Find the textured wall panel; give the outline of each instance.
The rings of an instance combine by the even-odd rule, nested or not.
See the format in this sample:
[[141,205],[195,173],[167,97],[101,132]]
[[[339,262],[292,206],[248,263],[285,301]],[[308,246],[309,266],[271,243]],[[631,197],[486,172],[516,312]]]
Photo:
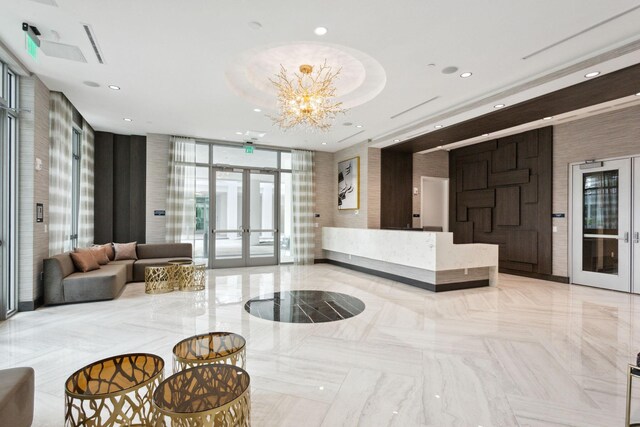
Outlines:
[[147,134],[146,179],[146,239],[147,243],[164,243],[166,232],[166,216],[154,216],[154,210],[166,210],[169,165],[170,136],[158,134]]
[[[451,151],[449,175],[454,178],[450,180],[450,226],[454,234],[454,243],[469,243],[473,242],[496,244],[500,246],[500,264],[502,268],[551,275],[551,196],[552,128],[543,128],[493,141]],[[483,163],[487,163],[488,177],[488,190],[469,189],[481,185],[474,181],[482,180]]]
[[323,258],[322,245],[322,227],[328,227],[333,225],[335,213],[337,210],[337,190],[334,189],[337,187],[337,176],[333,174],[334,168],[334,157],[333,153],[321,152],[315,152],[314,157],[314,187],[315,207],[314,212],[321,216],[313,221],[319,225],[315,229],[315,259]]

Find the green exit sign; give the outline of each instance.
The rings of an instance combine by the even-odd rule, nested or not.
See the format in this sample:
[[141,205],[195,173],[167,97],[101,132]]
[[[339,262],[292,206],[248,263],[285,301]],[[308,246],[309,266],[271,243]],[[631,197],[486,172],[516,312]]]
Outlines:
[[34,40],[28,35],[26,35],[26,49],[28,53],[33,59],[37,59],[38,46]]
[[245,153],[248,154],[253,154],[254,150],[254,147],[251,145],[245,145]]

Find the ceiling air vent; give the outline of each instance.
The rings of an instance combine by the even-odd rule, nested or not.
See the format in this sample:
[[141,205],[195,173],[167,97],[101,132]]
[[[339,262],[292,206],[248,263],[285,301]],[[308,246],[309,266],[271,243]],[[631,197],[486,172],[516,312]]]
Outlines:
[[82,62],[87,62],[81,50],[77,46],[43,40],[40,47],[44,54],[50,57],[54,57],[73,61]]
[[413,110],[418,108],[435,100],[439,98],[439,96],[436,96],[416,105],[398,113],[389,118],[394,119]]
[[364,130],[359,131],[349,136],[338,141],[337,142],[337,143],[341,143],[360,134],[364,132]]
[[58,7],[58,5],[55,0],[31,0],[38,3],[39,3],[56,7]]
[[97,43],[95,35],[91,27],[87,24],[82,24],[91,45],[98,61],[100,64],[104,64],[104,61],[103,56],[99,47]]

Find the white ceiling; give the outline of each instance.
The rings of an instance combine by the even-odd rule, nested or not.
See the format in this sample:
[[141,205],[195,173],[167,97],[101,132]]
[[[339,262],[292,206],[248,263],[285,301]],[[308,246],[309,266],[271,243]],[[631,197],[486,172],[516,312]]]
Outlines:
[[[56,0],[57,7],[33,0],[0,0],[0,39],[52,90],[63,91],[95,129],[128,134],[164,133],[242,142],[243,138],[235,132],[267,131],[259,144],[333,151],[370,139],[379,147],[431,130],[435,124],[449,125],[473,115],[489,113],[498,98],[509,104],[583,81],[585,73],[594,69],[606,73],[640,62],[640,51],[636,48],[611,58],[602,54],[640,39],[640,8],[621,14],[640,5],[639,0],[503,0],[454,2],[443,0],[294,1],[290,0],[186,0],[180,1],[150,0]],[[325,44],[347,51],[357,51],[381,64],[387,83],[376,97],[351,109],[345,116],[339,116],[330,133],[282,132],[265,116],[276,112],[261,105],[262,113],[252,111],[257,106],[238,94],[225,76],[239,60],[249,52],[263,52],[276,46],[302,43]],[[78,46],[89,62],[83,63],[48,57],[41,52],[36,62],[24,50],[23,20],[39,28],[43,39]],[[81,24],[91,25],[106,63],[98,64]],[[527,60],[521,58],[577,33],[582,33]],[[328,34],[319,38],[312,32],[317,25],[329,28]],[[447,66],[457,66],[460,71],[447,75],[440,71]],[[433,98],[434,100],[392,119],[395,115]],[[458,76],[462,71],[473,71],[473,77],[463,79]],[[265,81],[278,71],[264,68]],[[263,25],[255,30],[248,24],[255,20]],[[97,82],[101,87],[90,88],[83,81]],[[120,92],[107,89],[110,83],[121,87]],[[554,79],[540,79],[554,72]],[[582,32],[606,20],[601,26]]]

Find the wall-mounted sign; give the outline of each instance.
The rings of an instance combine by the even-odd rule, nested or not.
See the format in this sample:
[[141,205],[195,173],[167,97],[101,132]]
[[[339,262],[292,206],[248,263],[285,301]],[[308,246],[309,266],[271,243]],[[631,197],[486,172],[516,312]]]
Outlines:
[[36,222],[40,223],[43,222],[44,215],[44,211],[43,204],[41,203],[37,203],[36,206]]
[[154,216],[166,216],[166,211],[164,210],[154,210]]
[[552,218],[565,218],[565,213],[552,213]]

